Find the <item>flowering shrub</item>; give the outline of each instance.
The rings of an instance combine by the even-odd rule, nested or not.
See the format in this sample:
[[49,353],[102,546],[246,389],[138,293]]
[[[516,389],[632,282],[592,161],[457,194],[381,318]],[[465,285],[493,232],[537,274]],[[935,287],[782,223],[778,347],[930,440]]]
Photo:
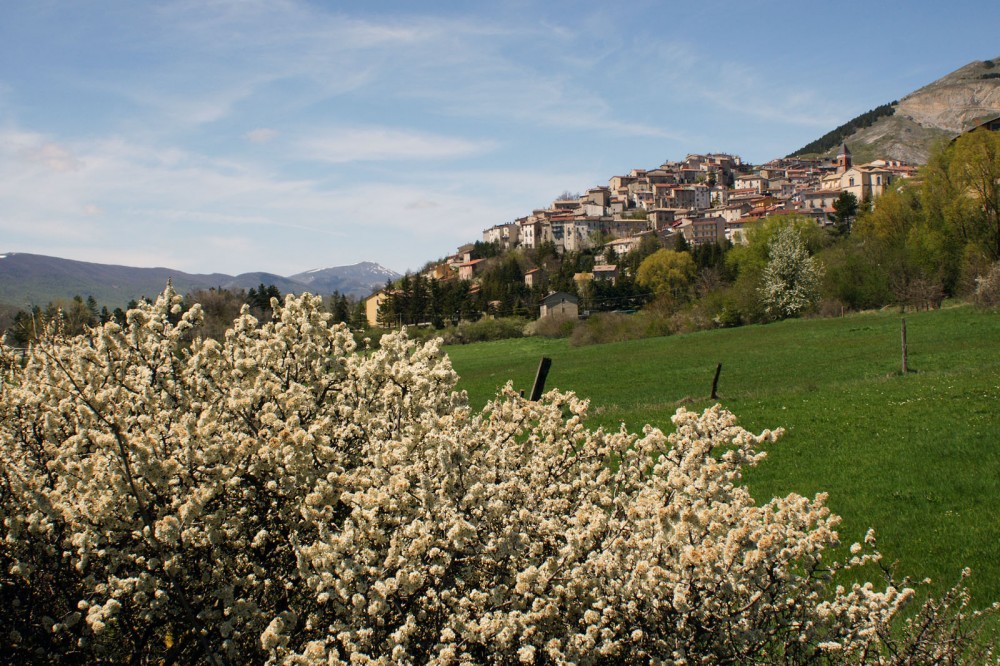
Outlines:
[[550,392],[539,402],[524,401],[508,386],[479,413],[468,407],[449,362],[434,342],[418,345],[401,334],[385,336],[378,350],[358,350],[347,328],[330,323],[317,297],[288,297],[263,326],[245,311],[222,341],[194,338],[200,318],[198,307],[182,314],[179,297],[169,289],[154,302],[130,311],[124,328],[111,322],[80,337],[48,336],[32,348],[23,364],[4,348],[0,389],[0,654],[13,661],[341,664],[354,663],[568,663],[887,662],[911,655],[962,655],[964,630],[944,623],[950,601],[930,608],[929,632],[918,622],[896,635],[889,624],[914,591],[904,587],[832,586],[833,574],[880,559],[871,537],[839,565],[830,560],[838,519],[825,507],[825,497],[788,496],[757,505],[739,479],[780,432],[749,433],[719,406],[698,414],[679,409],[673,435],[648,426],[642,433],[591,431],[583,425],[588,404],[570,393]]
[[759,291],[767,314],[774,319],[781,319],[798,316],[813,306],[818,298],[820,282],[823,272],[822,267],[815,258],[810,256],[804,240],[800,232],[792,226],[784,226],[777,231],[768,248],[769,260],[764,270]]
[[981,308],[992,309],[1000,308],[1000,262],[994,262],[986,273],[976,279],[976,286],[973,299],[975,304]]

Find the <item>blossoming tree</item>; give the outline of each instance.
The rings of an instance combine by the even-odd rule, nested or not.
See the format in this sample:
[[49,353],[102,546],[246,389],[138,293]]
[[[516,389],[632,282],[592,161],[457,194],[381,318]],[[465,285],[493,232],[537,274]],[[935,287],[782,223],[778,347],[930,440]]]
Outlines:
[[740,482],[743,468],[756,464],[779,432],[749,433],[719,406],[700,414],[678,410],[674,433],[589,430],[584,423],[588,403],[570,393],[550,392],[539,402],[525,401],[508,386],[480,412],[469,408],[448,360],[434,343],[419,346],[401,334],[384,337],[378,349],[358,350],[348,329],[331,323],[318,297],[288,297],[263,326],[245,311],[222,342],[197,337],[199,308],[184,312],[170,287],[154,302],[129,311],[126,326],[108,323],[81,337],[43,337],[22,360],[4,348],[0,406],[0,652],[12,661],[174,663],[606,663],[899,662],[937,654],[961,656],[974,647],[945,611],[957,602],[949,597],[894,631],[890,625],[913,591],[904,587],[834,586],[830,580],[839,571],[879,560],[874,544],[854,545],[846,562],[830,560],[838,519],[825,507],[825,497],[786,496],[758,505]]
[[779,229],[768,246],[769,260],[764,270],[759,291],[767,314],[774,319],[781,319],[798,316],[813,306],[818,297],[820,283],[823,273],[822,267],[815,258],[810,256],[804,240],[798,230],[792,226],[784,226]]

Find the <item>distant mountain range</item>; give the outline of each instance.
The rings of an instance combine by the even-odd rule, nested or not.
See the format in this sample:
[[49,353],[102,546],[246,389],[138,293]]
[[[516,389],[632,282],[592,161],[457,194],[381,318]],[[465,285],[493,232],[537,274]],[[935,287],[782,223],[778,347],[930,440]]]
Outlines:
[[337,292],[359,298],[365,297],[401,275],[376,263],[364,262],[353,265],[312,270],[286,277],[264,272],[253,272],[232,276],[219,273],[205,274],[191,274],[168,268],[140,268],[84,262],[26,253],[0,254],[0,304],[21,309],[31,305],[44,307],[47,303],[80,295],[85,299],[91,295],[100,304],[112,308],[125,306],[129,301],[159,295],[170,280],[178,292],[183,293],[198,289],[216,288],[249,290],[262,284],[275,286],[282,294],[307,292],[323,295]]
[[847,143],[857,164],[880,158],[900,160],[912,164],[925,164],[935,142],[952,138],[984,118],[1000,115],[1000,57],[992,60],[975,61],[909,94],[903,98],[862,115],[834,130],[793,155],[815,155],[833,157],[842,143]]

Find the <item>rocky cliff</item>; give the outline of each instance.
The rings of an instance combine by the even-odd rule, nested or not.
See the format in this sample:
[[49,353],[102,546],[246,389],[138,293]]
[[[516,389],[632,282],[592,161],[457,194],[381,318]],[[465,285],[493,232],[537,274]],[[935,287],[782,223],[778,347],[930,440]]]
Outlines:
[[[985,116],[1000,115],[1000,57],[990,60],[973,62],[911,93],[896,103],[894,115],[881,118],[869,127],[861,129],[848,136],[845,141],[852,151],[856,164],[879,158],[898,159],[913,164],[924,164],[935,142],[952,138]],[[828,156],[836,152],[834,147]]]

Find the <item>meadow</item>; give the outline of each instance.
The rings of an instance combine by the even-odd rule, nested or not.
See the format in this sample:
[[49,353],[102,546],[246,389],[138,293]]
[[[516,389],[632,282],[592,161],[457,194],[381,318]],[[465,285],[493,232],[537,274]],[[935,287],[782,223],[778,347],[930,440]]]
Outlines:
[[[507,380],[529,394],[541,356],[553,359],[546,387],[572,391],[591,400],[589,425],[617,429],[623,421],[633,433],[648,423],[669,430],[671,416],[679,406],[701,410],[717,401],[738,416],[742,425],[752,431],[783,426],[787,434],[769,449],[767,458],[747,475],[747,483],[758,501],[793,492],[809,496],[828,491],[830,508],[844,518],[840,531],[843,542],[859,541],[869,527],[874,527],[887,562],[897,562],[897,574],[933,579],[932,589],[940,591],[955,583],[963,567],[971,567],[973,600],[978,607],[1000,599],[1000,458],[1000,316],[963,305],[946,305],[944,309],[920,313],[876,312],[826,319],[791,320],[772,324],[574,348],[564,339],[527,338],[445,347],[473,406],[482,406]],[[909,374],[901,374],[900,317],[906,319]],[[708,399],[717,363],[723,363],[716,401]]]

